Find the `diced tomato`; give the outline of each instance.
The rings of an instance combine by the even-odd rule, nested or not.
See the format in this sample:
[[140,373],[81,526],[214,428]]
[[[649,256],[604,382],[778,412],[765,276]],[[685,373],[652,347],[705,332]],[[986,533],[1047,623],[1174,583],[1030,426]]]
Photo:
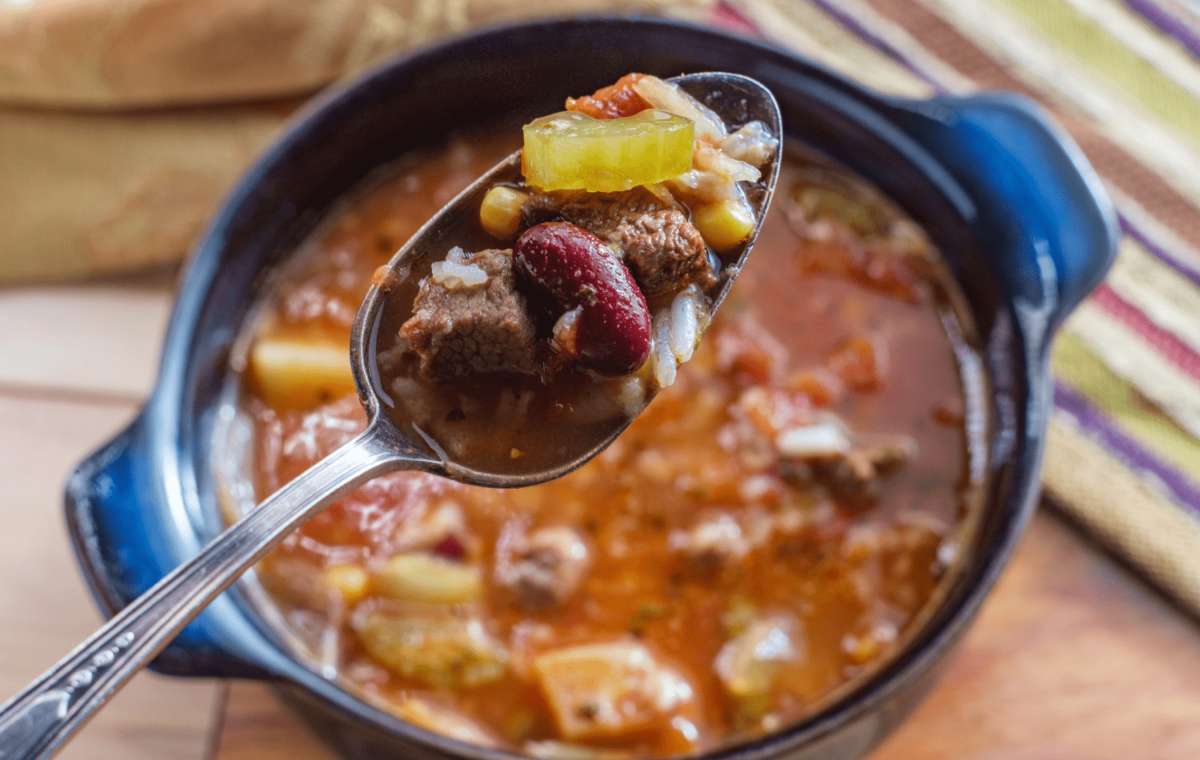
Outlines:
[[580,112],[597,119],[604,119],[624,117],[636,114],[651,107],[633,88],[634,83],[646,75],[636,73],[632,73],[623,77],[614,84],[597,90],[593,95],[579,98],[566,98],[566,110]]
[[886,369],[886,351],[879,341],[866,336],[859,336],[849,340],[832,353],[827,360],[828,368],[843,381],[848,388],[862,392],[872,392],[880,389]]
[[720,331],[714,341],[717,357],[717,367],[723,371],[731,371],[740,385],[764,385],[770,382],[777,369],[786,362],[788,350],[753,320],[743,320]]
[[797,261],[802,272],[831,274],[850,277],[878,291],[914,304],[923,302],[927,297],[912,270],[923,266],[920,256],[905,255],[890,248],[885,244],[864,245],[850,238],[848,232],[841,230],[831,239],[810,239],[798,254]]
[[786,387],[807,397],[814,407],[825,408],[831,406],[843,395],[843,383],[837,376],[822,368],[815,368],[798,372],[789,379]]
[[776,388],[756,386],[745,390],[739,398],[739,404],[753,423],[764,433],[772,437],[789,428],[812,423],[813,418],[812,405],[808,397],[803,394]]

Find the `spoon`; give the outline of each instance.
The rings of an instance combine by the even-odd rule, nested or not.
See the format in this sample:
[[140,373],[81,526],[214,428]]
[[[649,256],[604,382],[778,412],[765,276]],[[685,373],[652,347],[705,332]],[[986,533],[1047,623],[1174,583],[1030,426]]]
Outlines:
[[[534,472],[516,474],[488,472],[457,465],[440,453],[440,448],[412,425],[399,424],[391,414],[381,412],[381,385],[374,355],[388,288],[373,284],[362,303],[353,328],[350,355],[357,390],[370,422],[362,433],[277,491],[112,618],[109,622],[0,709],[0,760],[31,760],[50,757],[114,693],[173,639],[200,611],[295,528],[374,477],[401,470],[428,471],[472,485],[503,488],[527,486],[557,478],[577,468],[604,450],[632,420],[610,431],[583,453]],[[515,180],[520,174],[520,154],[518,150],[458,195],[406,243],[388,265],[393,273],[403,274],[426,253],[445,253],[470,216],[477,215],[481,198],[493,184]],[[669,80],[712,109],[727,125],[761,120],[776,138],[783,138],[779,108],[769,91],[752,79],[726,73],[703,73]],[[712,311],[720,305],[745,261],[758,234],[778,178],[782,145],[764,169],[761,182],[747,194],[758,220],[751,234],[722,269]]]

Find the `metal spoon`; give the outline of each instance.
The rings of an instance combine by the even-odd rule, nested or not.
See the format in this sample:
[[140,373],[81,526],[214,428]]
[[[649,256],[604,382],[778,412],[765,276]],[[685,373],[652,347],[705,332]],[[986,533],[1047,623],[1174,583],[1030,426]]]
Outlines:
[[[204,608],[244,572],[298,526],[372,478],[399,470],[427,471],[475,485],[506,488],[531,485],[560,477],[602,452],[625,427],[620,426],[581,455],[534,473],[514,475],[485,472],[454,465],[424,441],[413,439],[388,413],[381,413],[374,349],[386,292],[374,285],[362,303],[353,329],[350,354],[357,390],[370,422],[365,431],[276,492],[129,605],[79,647],[0,708],[0,760],[32,760],[51,757],[78,728]],[[725,73],[703,73],[670,80],[713,110],[728,126],[761,120],[778,139],[782,137],[781,115],[772,94],[753,79]],[[427,253],[446,252],[468,215],[477,215],[481,198],[494,183],[515,179],[521,169],[519,150],[466,189],[413,236],[388,265],[394,272],[402,272]],[[714,311],[724,298],[745,261],[758,234],[779,174],[780,150],[763,170],[760,188],[749,195],[759,223],[721,274],[722,281],[713,301]]]

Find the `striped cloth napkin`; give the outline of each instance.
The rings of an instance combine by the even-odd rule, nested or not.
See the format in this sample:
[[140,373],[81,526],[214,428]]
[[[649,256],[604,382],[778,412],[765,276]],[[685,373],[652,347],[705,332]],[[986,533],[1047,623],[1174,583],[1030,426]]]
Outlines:
[[883,92],[912,96],[1005,88],[1033,97],[1049,110],[1082,147],[1114,198],[1125,235],[1113,273],[1067,323],[1053,350],[1055,408],[1044,465],[1044,494],[1194,614],[1200,615],[1200,0],[723,0],[713,9],[713,23],[790,47]]

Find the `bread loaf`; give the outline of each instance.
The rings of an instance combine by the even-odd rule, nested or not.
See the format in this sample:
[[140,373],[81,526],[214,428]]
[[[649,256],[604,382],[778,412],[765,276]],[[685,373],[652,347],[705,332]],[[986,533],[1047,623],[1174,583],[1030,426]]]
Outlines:
[[408,47],[477,26],[553,14],[604,11],[649,10],[694,17],[716,0],[32,0],[14,3],[0,2],[0,102],[76,108],[121,108],[222,102],[267,98],[306,93]]
[[537,16],[575,12],[644,10],[698,17],[714,0],[37,0],[8,4],[0,0],[0,284],[125,272],[181,259],[229,186],[276,133],[289,112],[316,89],[408,47],[470,28]]
[[224,193],[278,129],[295,101],[264,106],[230,106],[120,114],[89,114],[30,109],[0,109],[0,262],[0,283],[26,282],[130,271],[181,258]]

